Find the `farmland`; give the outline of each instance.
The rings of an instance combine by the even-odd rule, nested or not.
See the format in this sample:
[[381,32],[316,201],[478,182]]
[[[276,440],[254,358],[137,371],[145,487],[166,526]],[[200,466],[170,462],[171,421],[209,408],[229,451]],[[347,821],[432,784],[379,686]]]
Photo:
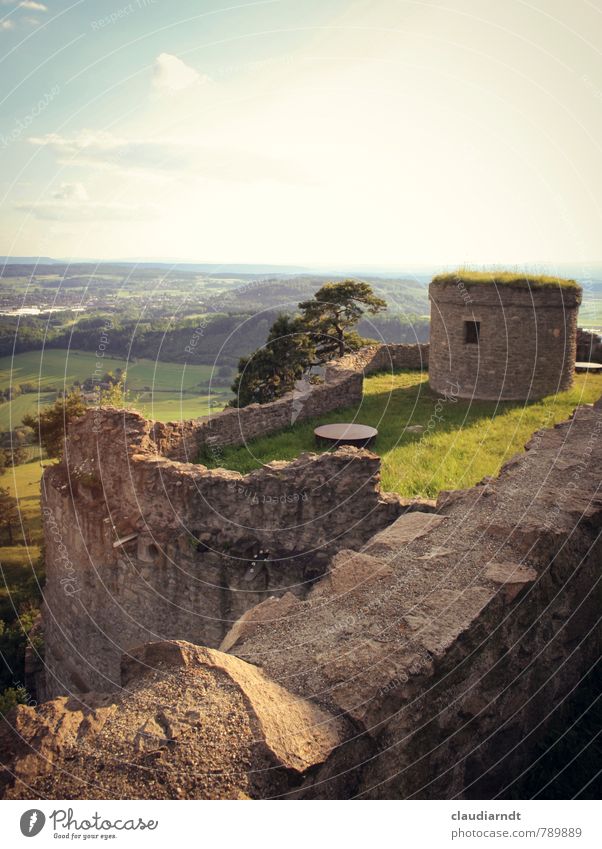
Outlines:
[[[227,387],[211,385],[216,376],[211,366],[161,362],[143,359],[128,363],[125,359],[104,357],[100,362],[100,371],[127,370],[127,387],[134,406],[145,414],[162,421],[206,415],[211,410],[221,409],[231,395]],[[47,349],[0,358],[0,389],[30,383],[37,391],[21,395],[0,406],[0,430],[8,430],[18,425],[25,414],[36,411],[38,406],[54,402],[59,390],[68,390],[75,381],[83,382],[97,374],[98,359],[95,354],[75,350]]]

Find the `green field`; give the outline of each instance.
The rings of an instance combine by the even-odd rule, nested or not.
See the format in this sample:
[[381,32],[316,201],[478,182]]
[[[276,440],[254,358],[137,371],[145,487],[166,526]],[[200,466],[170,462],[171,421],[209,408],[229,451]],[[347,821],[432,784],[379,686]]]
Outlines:
[[[529,404],[510,402],[470,402],[461,400],[442,402],[429,389],[427,376],[416,372],[401,372],[396,374],[376,375],[364,379],[364,400],[359,408],[335,411],[315,421],[304,422],[280,433],[259,439],[243,447],[226,449],[219,465],[245,473],[273,460],[292,460],[304,451],[319,451],[315,444],[313,430],[318,423],[353,421],[378,427],[379,435],[373,448],[382,458],[382,485],[385,490],[398,492],[404,496],[436,497],[440,490],[470,487],[486,476],[497,474],[503,462],[521,450],[534,432],[567,418],[578,404],[590,403],[602,396],[602,375],[577,374],[572,390]],[[405,428],[418,425],[425,429],[420,433],[408,432]]]
[[579,326],[592,330],[596,330],[598,333],[602,333],[602,299],[591,298],[585,299],[579,310]]
[[[0,486],[9,490],[10,494],[19,499],[19,522],[13,529],[15,545],[0,545],[0,619],[11,620],[14,614],[14,607],[32,594],[37,583],[36,576],[41,576],[42,570],[39,565],[42,537],[39,499],[40,495],[40,478],[43,471],[39,459],[7,470],[0,477]],[[6,537],[0,542],[7,543]]]
[[[209,365],[190,365],[141,359],[128,364],[125,360],[106,357],[99,361],[94,354],[80,351],[59,349],[47,349],[0,358],[0,390],[30,382],[41,392],[18,396],[12,401],[0,405],[0,430],[8,430],[19,425],[24,415],[36,412],[38,405],[52,403],[56,397],[56,390],[66,390],[77,380],[82,382],[91,377],[100,376],[106,371],[127,370],[127,387],[133,400],[133,406],[148,416],[163,421],[204,416],[211,410],[221,409],[231,395],[226,387],[212,387],[210,397],[208,390],[213,371]],[[100,361],[100,373],[95,371]]]

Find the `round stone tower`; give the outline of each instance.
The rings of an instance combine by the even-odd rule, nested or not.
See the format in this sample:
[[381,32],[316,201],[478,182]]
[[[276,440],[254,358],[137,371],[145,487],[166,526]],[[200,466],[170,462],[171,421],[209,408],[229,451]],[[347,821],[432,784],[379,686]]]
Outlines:
[[581,288],[575,281],[556,278],[489,272],[460,272],[436,276],[430,284],[431,317],[429,361],[430,386],[436,392],[457,397],[487,400],[530,400],[568,389],[572,385],[576,350],[577,311],[581,300]]

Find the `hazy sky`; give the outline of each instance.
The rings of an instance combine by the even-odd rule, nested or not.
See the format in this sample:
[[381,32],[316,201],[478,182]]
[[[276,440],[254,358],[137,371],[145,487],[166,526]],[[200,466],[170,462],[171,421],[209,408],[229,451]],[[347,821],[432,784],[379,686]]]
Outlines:
[[279,0],[251,3],[195,0],[0,0],[0,254],[109,258],[166,257],[215,262],[254,262],[407,267],[414,264],[573,262],[583,266],[601,258],[602,190],[602,0],[447,0],[443,3],[407,0]]

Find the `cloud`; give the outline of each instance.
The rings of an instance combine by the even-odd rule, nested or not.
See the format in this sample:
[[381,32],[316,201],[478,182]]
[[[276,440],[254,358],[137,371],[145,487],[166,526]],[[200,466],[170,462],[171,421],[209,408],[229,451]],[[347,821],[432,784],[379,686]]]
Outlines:
[[59,163],[108,170],[123,176],[136,177],[157,181],[179,177],[189,179],[198,178],[240,183],[263,182],[267,181],[306,185],[316,181],[300,164],[239,147],[213,146],[202,145],[195,139],[182,138],[142,139],[120,137],[106,132],[86,129],[70,137],[54,133],[27,139],[31,144],[48,148],[57,155]]
[[88,200],[88,194],[85,187],[82,183],[76,182],[78,183],[62,183],[57,191],[53,193],[52,197],[57,200],[78,201],[84,201]]
[[31,144],[47,147],[57,155],[59,162],[110,170],[134,176],[156,177],[162,172],[187,171],[191,165],[190,159],[191,147],[183,142],[171,139],[157,141],[145,139],[127,139],[102,131],[92,131],[86,129],[72,136],[63,136],[53,133],[27,139]]
[[158,216],[159,210],[156,206],[127,204],[118,202],[103,202],[55,199],[50,201],[28,203],[24,202],[15,204],[15,208],[20,211],[24,211],[41,220],[93,222],[103,220],[124,220],[128,221],[154,218]]
[[48,7],[42,3],[36,2],[36,0],[22,0],[18,3],[18,7],[32,11],[44,12],[48,12]]
[[0,29],[1,31],[5,31],[10,30],[14,28],[14,24],[13,21],[9,20],[4,20],[0,21]]
[[199,74],[196,70],[186,64],[176,56],[166,53],[161,53],[155,60],[153,68],[153,86],[156,91],[167,94],[182,91],[194,85],[207,83],[211,80],[208,76]]

